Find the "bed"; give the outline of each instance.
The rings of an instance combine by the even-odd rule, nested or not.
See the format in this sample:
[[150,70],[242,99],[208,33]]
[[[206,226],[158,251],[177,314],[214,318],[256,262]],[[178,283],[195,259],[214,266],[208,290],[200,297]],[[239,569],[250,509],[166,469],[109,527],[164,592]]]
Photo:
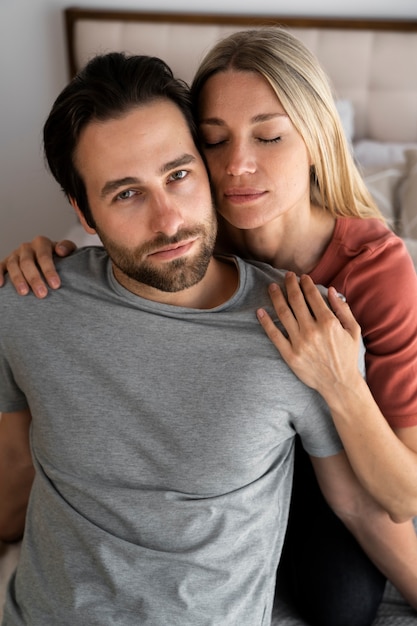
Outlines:
[[[114,50],[159,56],[168,62],[177,76],[190,82],[201,58],[214,42],[230,32],[250,27],[275,24],[289,28],[315,53],[328,73],[346,133],[359,166],[374,197],[392,227],[404,239],[417,268],[417,21],[387,21],[302,17],[189,14],[90,9],[71,7],[64,11],[68,64],[68,79],[95,54]],[[389,583],[374,626],[417,626],[417,614],[408,606]],[[0,604],[3,599],[4,585],[18,557],[19,546],[0,546]],[[284,600],[275,611],[273,626],[306,626]],[[80,244],[86,243],[82,230],[76,228],[66,235]]]

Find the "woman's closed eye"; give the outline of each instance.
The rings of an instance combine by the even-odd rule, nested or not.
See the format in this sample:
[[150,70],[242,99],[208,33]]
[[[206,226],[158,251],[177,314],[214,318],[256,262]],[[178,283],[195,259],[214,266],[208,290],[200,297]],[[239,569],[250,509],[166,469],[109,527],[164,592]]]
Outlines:
[[273,143],[277,143],[281,140],[281,136],[277,136],[269,139],[259,137],[258,140],[259,141],[262,143],[268,144]]
[[[223,145],[228,143],[228,139],[223,139],[213,140],[203,139],[203,147],[206,149],[212,149]],[[270,138],[266,137],[256,137],[254,140],[262,144],[275,144],[280,142],[283,136],[279,135],[280,136],[275,136]]]
[[228,140],[224,139],[213,139],[211,140],[202,138],[202,144],[204,148],[211,148],[224,144]]

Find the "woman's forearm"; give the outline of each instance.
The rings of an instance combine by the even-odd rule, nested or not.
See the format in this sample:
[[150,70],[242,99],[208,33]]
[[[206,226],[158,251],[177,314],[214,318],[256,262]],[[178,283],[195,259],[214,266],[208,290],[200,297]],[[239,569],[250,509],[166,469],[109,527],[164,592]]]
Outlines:
[[363,548],[374,563],[403,596],[408,603],[417,611],[417,534],[411,521],[400,524],[393,523],[386,515],[382,514],[376,518],[372,514],[369,518],[369,524],[363,522],[363,518],[358,524],[354,520],[347,524]]
[[[409,436],[407,446],[392,429],[378,407],[365,381],[359,375],[352,379],[349,385],[336,383],[331,392],[323,395],[330,408],[336,427],[344,445],[345,450],[354,471],[361,483],[389,513],[395,521],[401,522],[417,515],[417,454],[410,442],[414,443],[414,437]],[[411,432],[417,431],[416,427],[407,430]]]

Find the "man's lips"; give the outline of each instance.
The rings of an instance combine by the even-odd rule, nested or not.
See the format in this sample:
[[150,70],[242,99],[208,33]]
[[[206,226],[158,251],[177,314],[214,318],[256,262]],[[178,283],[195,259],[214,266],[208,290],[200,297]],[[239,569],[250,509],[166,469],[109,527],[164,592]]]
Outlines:
[[224,197],[230,202],[237,204],[242,204],[246,203],[251,202],[258,199],[263,196],[266,192],[263,190],[251,188],[230,188],[224,191]]
[[187,253],[191,249],[195,242],[196,238],[182,242],[165,246],[147,255],[149,259],[167,260],[171,260],[179,257]]

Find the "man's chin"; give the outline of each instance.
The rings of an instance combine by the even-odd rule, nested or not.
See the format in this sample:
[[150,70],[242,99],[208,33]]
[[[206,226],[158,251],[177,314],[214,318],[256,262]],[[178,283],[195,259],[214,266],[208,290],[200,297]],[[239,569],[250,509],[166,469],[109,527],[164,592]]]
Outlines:
[[191,288],[201,282],[206,274],[208,266],[201,268],[181,271],[177,269],[174,276],[171,277],[165,273],[163,276],[154,276],[146,280],[142,280],[141,282],[160,291],[168,293],[177,293]]
[[[176,293],[191,288],[203,280],[207,272],[210,260],[205,257],[197,260],[193,259],[177,259],[158,268],[153,267],[149,264],[136,267],[125,265],[117,265],[119,277],[124,282],[126,281],[136,283],[137,287],[144,286],[166,293]],[[132,283],[130,287],[135,287]]]

